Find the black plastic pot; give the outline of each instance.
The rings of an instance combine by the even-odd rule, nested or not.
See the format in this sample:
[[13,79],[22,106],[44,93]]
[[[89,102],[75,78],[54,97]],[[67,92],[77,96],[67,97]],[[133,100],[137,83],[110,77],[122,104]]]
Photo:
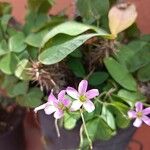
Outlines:
[[[64,129],[60,129],[60,132],[61,136],[59,139],[57,136],[54,123],[54,119],[52,115],[51,116],[45,115],[44,111],[39,111],[39,115],[41,126],[42,131],[44,136],[46,140],[46,150],[75,150],[78,148],[79,144],[79,127],[76,128],[70,131]],[[137,129],[132,126],[128,127],[130,128],[119,130],[118,134],[111,139],[107,141],[95,141],[93,145],[94,148],[92,149],[97,150],[126,150],[129,142],[131,139],[133,135],[136,130]]]
[[25,150],[25,146],[23,130],[23,124],[24,112],[20,110],[18,110],[20,114],[16,116],[16,117],[12,125],[10,126],[12,126],[10,130],[2,134],[0,134],[0,150]]

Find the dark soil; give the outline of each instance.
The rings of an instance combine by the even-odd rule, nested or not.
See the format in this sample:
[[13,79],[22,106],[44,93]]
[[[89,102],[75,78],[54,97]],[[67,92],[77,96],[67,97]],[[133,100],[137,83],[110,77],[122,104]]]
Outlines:
[[1,135],[11,130],[13,130],[18,121],[19,120],[21,120],[18,118],[22,118],[19,116],[22,116],[23,112],[21,108],[16,107],[13,111],[8,112],[8,111],[0,107],[0,135]]

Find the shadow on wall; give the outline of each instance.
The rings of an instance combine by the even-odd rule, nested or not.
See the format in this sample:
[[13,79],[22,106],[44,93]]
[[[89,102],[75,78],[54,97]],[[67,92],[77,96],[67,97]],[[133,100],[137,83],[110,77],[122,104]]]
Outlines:
[[[139,15],[137,20],[138,24],[139,27],[142,32],[146,34],[150,34],[150,10],[149,8],[150,4],[150,0],[128,0],[126,1],[134,2],[136,4]],[[68,17],[72,17],[73,13],[75,9],[75,7],[73,5],[73,0],[55,0],[55,5],[50,12],[50,13],[54,15],[58,13],[63,10],[66,11],[64,12],[70,16]],[[6,1],[12,3],[13,7],[13,14],[17,19],[18,21],[22,23],[24,22],[24,17],[25,13],[26,1],[28,0],[0,0],[1,1]]]

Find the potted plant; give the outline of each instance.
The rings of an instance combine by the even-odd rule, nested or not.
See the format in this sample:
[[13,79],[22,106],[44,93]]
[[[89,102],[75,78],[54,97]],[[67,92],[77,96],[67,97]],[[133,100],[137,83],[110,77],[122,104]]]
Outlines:
[[[5,31],[2,30],[0,61],[0,69],[5,80],[2,86],[6,89],[9,96],[15,99],[17,103],[28,108],[35,108],[34,111],[39,112],[40,122],[48,149],[105,149],[109,150],[124,149],[129,141],[136,128],[130,124],[131,118],[135,118],[133,125],[137,127],[141,126],[142,121],[149,125],[150,123],[148,116],[150,110],[148,102],[149,96],[148,90],[149,86],[149,63],[150,47],[149,43],[150,39],[149,35],[144,36],[140,34],[134,22],[137,16],[135,5],[127,3],[116,3],[115,1],[109,0],[102,2],[98,0],[80,0],[76,1],[77,7],[77,13],[74,18],[74,21],[68,21],[67,17],[62,14],[55,16],[49,16],[48,12],[54,2],[50,0],[41,1],[28,0],[27,14],[24,25],[17,25],[17,29],[14,25],[8,25],[9,18],[5,17],[1,23]],[[47,101],[46,103],[42,104],[43,101]],[[103,140],[109,140],[104,142]]]

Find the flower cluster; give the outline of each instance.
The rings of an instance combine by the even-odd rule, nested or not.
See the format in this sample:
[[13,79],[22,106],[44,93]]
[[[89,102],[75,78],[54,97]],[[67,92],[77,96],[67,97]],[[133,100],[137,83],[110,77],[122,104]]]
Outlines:
[[[64,112],[67,110],[72,111],[76,111],[80,109],[82,107],[89,113],[94,111],[95,107],[92,101],[91,100],[97,96],[99,95],[99,93],[98,89],[92,89],[87,91],[88,86],[88,82],[87,80],[83,80],[79,83],[78,90],[72,87],[67,87],[66,90],[62,90],[58,95],[58,98],[57,98],[53,95],[53,91],[51,91],[50,96],[49,94],[48,100],[45,104],[41,105],[40,106],[35,108],[34,111],[36,112],[43,109],[47,115],[54,113],[54,118],[59,119],[64,116]],[[150,107],[143,109],[143,105],[141,102],[137,102],[135,105],[135,111],[133,110],[128,111],[128,117],[135,120],[133,124],[136,127],[140,127],[142,124],[142,122],[146,123],[149,127],[150,125],[150,118],[146,115],[149,115],[150,113]],[[73,101],[69,100],[69,96],[75,100]]]
[[128,114],[129,118],[134,119],[135,117],[135,120],[133,124],[135,127],[140,127],[142,124],[142,122],[146,123],[149,127],[150,125],[150,118],[148,116],[150,113],[150,107],[143,109],[143,104],[140,102],[136,102],[135,107],[135,111],[133,110],[128,111]]
[[[49,95],[47,103],[44,104],[40,106],[35,108],[34,111],[36,112],[42,109],[44,109],[45,113],[48,115],[54,113],[54,117],[57,119],[59,119],[64,116],[64,111],[67,109],[71,111],[76,111],[80,109],[83,105],[83,107],[86,111],[90,113],[90,112],[94,111],[95,107],[92,101],[90,100],[99,95],[99,91],[96,89],[92,89],[88,91],[87,92],[88,84],[87,80],[83,80],[79,83],[78,90],[78,91],[72,87],[67,87],[66,90],[62,90],[58,95],[58,98],[57,98],[53,95],[53,91],[52,90],[50,95]],[[66,92],[67,94],[67,95],[75,99],[72,103],[68,97],[67,99]]]

